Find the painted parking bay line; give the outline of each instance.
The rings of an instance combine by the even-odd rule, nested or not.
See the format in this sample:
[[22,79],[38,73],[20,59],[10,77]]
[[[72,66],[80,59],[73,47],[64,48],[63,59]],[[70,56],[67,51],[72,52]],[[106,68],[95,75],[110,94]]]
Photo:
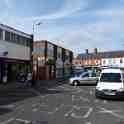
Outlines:
[[117,113],[122,111],[117,109],[118,110],[109,110],[105,108],[101,107],[103,108],[99,108],[102,110],[97,113],[102,113],[107,114],[107,113],[114,116],[115,117],[119,118],[120,119],[124,119],[124,116],[123,116]]
[[85,115],[81,115],[81,116],[75,114],[77,113],[71,113],[71,117],[78,119],[80,119],[84,118],[85,119],[89,117],[93,110],[93,108],[89,108]]
[[10,119],[1,123],[0,124],[7,124],[13,121],[14,119],[15,118],[10,118]]
[[31,124],[31,121],[26,120],[22,119],[14,119],[17,121],[27,124]]

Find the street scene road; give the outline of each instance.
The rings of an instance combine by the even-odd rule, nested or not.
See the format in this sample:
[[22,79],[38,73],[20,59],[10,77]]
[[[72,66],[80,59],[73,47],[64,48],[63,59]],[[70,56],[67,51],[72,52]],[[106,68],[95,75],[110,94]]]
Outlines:
[[[40,87],[40,84],[38,87],[32,88],[27,88],[20,86],[16,86],[16,90],[14,89],[9,90],[5,95],[1,93],[0,106],[0,124],[123,124],[124,122],[124,101],[112,100],[98,99],[95,98],[95,86],[89,85],[74,86],[70,86],[68,83],[63,81],[64,82],[55,82],[58,83],[48,87],[44,85]],[[3,92],[4,94],[4,91],[0,91]]]

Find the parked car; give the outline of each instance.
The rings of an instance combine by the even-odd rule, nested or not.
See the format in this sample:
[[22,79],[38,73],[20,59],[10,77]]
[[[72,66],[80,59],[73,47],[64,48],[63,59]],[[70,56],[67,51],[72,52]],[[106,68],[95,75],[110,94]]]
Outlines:
[[96,84],[96,83],[98,79],[98,77],[96,77],[96,74],[87,72],[84,72],[79,75],[74,76],[76,77],[71,77],[69,80],[69,84],[72,85],[76,86],[80,84]]
[[23,73],[25,72],[22,72],[18,73],[16,78],[18,82],[24,84],[29,87],[31,87],[32,83],[32,73],[31,72]]
[[124,99],[124,71],[123,71],[120,69],[114,69],[110,68],[112,69],[106,69],[102,70],[101,74],[96,87],[96,91],[95,93],[96,97],[102,97],[115,98],[115,97],[119,98],[123,97]]

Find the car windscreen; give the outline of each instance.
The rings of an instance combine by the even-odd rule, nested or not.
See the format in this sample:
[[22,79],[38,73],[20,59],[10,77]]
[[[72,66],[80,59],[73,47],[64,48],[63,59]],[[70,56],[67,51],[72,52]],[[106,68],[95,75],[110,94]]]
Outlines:
[[78,77],[84,72],[76,72],[74,75],[74,77]]
[[119,73],[102,73],[100,80],[100,82],[121,82],[121,74]]

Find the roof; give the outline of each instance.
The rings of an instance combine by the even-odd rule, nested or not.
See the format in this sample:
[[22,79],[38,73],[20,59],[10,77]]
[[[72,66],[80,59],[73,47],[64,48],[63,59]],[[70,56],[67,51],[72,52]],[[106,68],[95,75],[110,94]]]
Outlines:
[[51,41],[45,40],[38,40],[33,42],[35,43],[33,44],[37,43],[41,43],[46,42],[54,46],[57,46],[58,47],[66,50],[73,53],[73,51],[63,47],[53,43]]
[[15,33],[22,36],[29,38],[32,38],[32,35],[27,33],[25,33],[21,31],[11,27],[7,25],[1,24],[0,23],[0,27],[3,31],[4,30]]
[[124,50],[119,50],[121,51],[112,51],[100,52],[96,54],[94,53],[87,53],[89,54],[83,53],[78,55],[77,58],[80,59],[85,59],[98,58],[112,58],[119,57],[117,58],[122,57],[124,57]]
[[122,73],[122,70],[120,69],[115,69],[109,68],[107,69],[103,69],[101,73]]

